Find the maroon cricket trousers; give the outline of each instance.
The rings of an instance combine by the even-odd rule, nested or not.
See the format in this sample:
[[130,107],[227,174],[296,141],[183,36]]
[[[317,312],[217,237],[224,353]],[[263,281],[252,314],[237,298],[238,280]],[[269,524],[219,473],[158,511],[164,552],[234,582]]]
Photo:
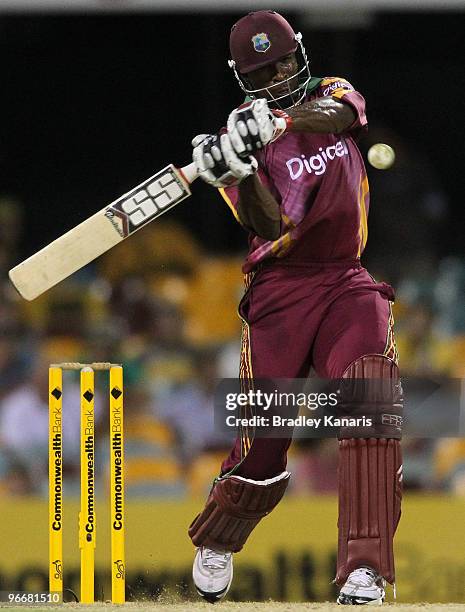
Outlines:
[[[376,353],[395,358],[391,306],[394,296],[392,288],[385,283],[377,283],[358,261],[349,261],[325,263],[299,263],[275,260],[255,273],[239,307],[239,312],[244,322],[241,358],[241,375],[252,378],[306,378],[312,367],[319,378],[340,378],[349,364],[363,355]],[[248,441],[245,453],[243,435],[238,435],[234,447],[222,465],[222,475],[236,467],[234,474],[257,480],[271,478],[285,471],[288,451],[292,438],[258,438]]]

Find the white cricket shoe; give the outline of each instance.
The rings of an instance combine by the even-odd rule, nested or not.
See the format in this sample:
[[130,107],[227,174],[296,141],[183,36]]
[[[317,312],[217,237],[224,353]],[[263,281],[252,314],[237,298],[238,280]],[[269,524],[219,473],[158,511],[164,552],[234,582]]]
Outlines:
[[206,600],[211,603],[218,601],[224,597],[230,588],[233,576],[233,561],[231,552],[217,551],[204,547],[198,548],[194,559],[193,568],[193,580],[198,593]]
[[369,567],[360,567],[352,572],[348,577],[338,596],[337,603],[340,605],[382,605],[385,597],[385,580]]

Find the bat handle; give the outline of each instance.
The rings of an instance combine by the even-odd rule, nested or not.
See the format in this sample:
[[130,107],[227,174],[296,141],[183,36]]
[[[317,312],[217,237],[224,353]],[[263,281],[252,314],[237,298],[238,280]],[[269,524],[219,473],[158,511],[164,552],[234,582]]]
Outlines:
[[186,166],[185,166],[179,169],[188,184],[191,184],[198,176],[198,175],[194,161]]

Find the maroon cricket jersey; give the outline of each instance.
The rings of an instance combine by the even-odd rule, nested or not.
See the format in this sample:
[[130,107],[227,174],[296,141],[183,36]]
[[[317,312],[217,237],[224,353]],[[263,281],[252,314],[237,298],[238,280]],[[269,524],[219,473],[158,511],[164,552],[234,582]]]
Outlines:
[[[245,273],[252,271],[258,264],[272,258],[282,258],[290,262],[319,262],[358,259],[363,251],[367,238],[367,219],[369,204],[369,187],[364,162],[355,141],[358,133],[367,126],[364,98],[344,78],[328,77],[317,81],[318,85],[306,96],[306,101],[328,96],[338,98],[351,106],[356,115],[355,121],[344,133],[336,134],[289,132],[255,155],[259,164],[259,174],[262,181],[279,203],[281,211],[281,233],[278,240],[268,241],[251,232],[249,236],[249,251],[243,267]],[[219,190],[237,218],[238,187],[229,187]]]

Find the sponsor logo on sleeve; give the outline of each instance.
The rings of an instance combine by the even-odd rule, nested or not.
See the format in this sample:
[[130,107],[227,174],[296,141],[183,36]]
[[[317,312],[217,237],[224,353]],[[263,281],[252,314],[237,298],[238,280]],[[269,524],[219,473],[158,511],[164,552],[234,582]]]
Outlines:
[[323,91],[323,96],[328,96],[333,94],[338,91],[347,91],[345,92],[355,91],[354,87],[347,81],[343,80],[337,80],[330,83]]

